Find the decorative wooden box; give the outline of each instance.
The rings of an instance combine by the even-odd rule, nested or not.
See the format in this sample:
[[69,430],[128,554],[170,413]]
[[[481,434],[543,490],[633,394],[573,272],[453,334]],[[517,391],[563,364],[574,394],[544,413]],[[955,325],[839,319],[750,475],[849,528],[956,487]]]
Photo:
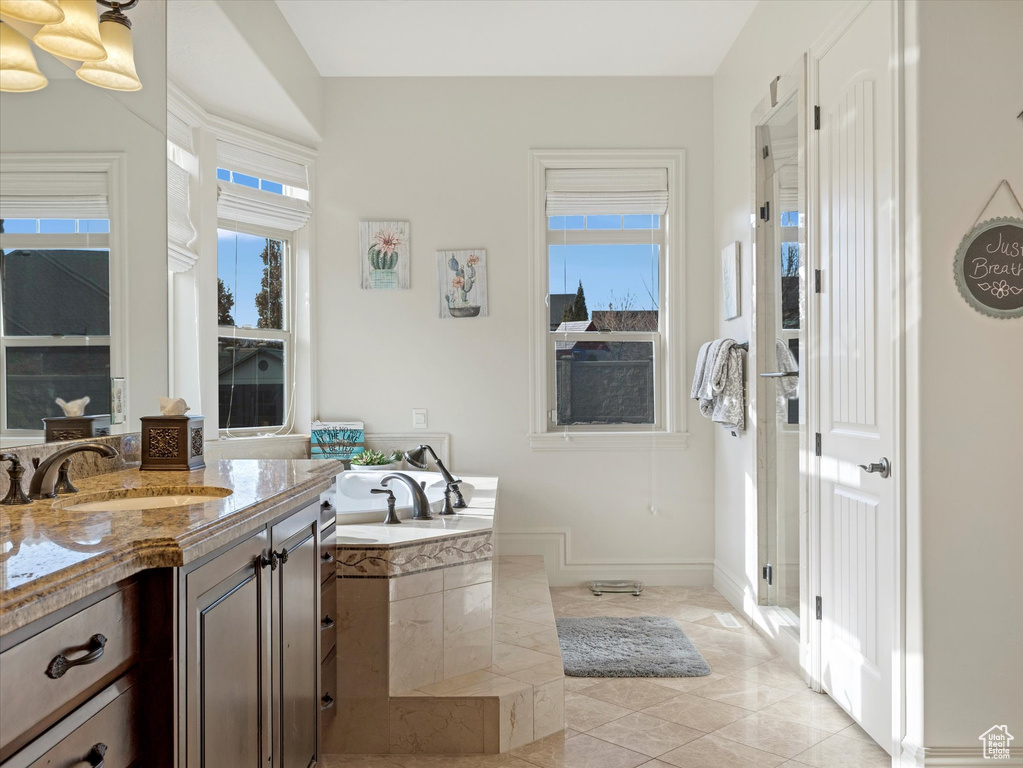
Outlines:
[[200,415],[193,416],[184,415],[180,416],[157,416],[141,418],[142,443],[140,470],[171,471],[175,470],[188,471],[204,468],[204,417]]
[[51,417],[43,418],[45,433],[45,442],[51,442],[84,439],[102,436],[108,436],[110,432],[110,414],[102,414],[94,415]]

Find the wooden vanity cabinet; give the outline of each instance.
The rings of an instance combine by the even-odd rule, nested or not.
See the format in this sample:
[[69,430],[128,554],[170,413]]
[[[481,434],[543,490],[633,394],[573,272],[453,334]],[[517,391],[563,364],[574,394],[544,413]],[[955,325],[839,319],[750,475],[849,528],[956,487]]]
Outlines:
[[268,532],[262,529],[185,575],[185,678],[184,691],[185,716],[182,725],[186,743],[184,764],[190,768],[270,765],[271,749],[271,586],[269,566]]
[[274,768],[308,768],[317,758],[320,602],[320,573],[318,527],[319,511],[317,503],[271,527],[271,545],[274,552],[279,553],[280,565],[272,575],[272,633],[274,696],[273,704],[277,719],[274,729]]
[[184,575],[184,731],[186,768],[252,768],[257,765],[278,768],[307,768],[316,761],[319,702],[319,503],[295,511],[228,548]]

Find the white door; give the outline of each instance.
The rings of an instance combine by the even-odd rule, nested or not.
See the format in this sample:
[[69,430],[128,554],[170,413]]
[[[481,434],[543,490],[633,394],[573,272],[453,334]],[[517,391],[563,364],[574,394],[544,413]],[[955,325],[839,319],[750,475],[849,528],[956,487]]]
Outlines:
[[820,421],[821,651],[823,688],[885,749],[892,749],[892,669],[896,520],[892,477],[859,468],[892,456],[893,402],[891,346],[892,342],[892,116],[889,66],[891,4],[886,0],[873,0],[819,62],[820,265],[823,271],[820,301]]

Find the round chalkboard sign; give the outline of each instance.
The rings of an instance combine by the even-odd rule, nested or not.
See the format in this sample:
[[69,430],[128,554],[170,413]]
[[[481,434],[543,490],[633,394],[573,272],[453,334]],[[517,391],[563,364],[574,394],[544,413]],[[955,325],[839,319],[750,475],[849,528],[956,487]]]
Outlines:
[[1000,318],[1023,317],[1023,219],[1002,217],[985,221],[974,227],[963,239],[956,253],[954,266],[956,283],[960,292],[969,304],[981,313]]

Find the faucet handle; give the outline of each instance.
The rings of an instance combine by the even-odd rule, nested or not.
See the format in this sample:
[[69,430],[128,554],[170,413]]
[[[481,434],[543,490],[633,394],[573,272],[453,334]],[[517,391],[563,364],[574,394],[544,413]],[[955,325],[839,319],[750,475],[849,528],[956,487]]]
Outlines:
[[379,489],[373,488],[370,493],[379,494],[387,494],[388,513],[383,524],[400,524],[401,522],[395,511],[396,499],[392,491],[382,488]]
[[7,471],[10,479],[8,492],[4,498],[0,501],[0,505],[26,505],[31,503],[31,501],[24,491],[21,485],[21,479],[25,471],[21,464],[20,458],[15,453],[0,453],[0,463],[5,462],[10,462],[11,466]]

